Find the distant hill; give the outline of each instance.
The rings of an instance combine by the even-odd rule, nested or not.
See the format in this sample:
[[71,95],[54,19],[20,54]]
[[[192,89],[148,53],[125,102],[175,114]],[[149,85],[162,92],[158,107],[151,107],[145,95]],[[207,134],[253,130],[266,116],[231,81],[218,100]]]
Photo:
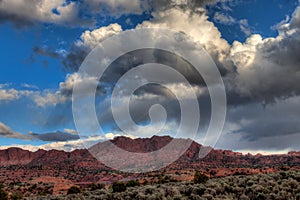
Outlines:
[[[169,167],[187,168],[192,166],[195,167],[235,167],[246,166],[250,167],[272,165],[296,165],[300,164],[300,152],[289,152],[288,154],[274,155],[252,155],[250,154],[244,155],[240,153],[229,150],[220,150],[212,149],[208,155],[202,159],[199,158],[199,151],[202,145],[194,141],[192,141],[191,145],[183,155],[174,163]],[[35,152],[32,152],[18,148],[11,148],[4,150],[0,150],[0,166],[21,165],[25,167],[42,166],[45,168],[59,167],[64,168],[74,167],[99,168],[109,169],[96,160],[86,149],[82,149],[69,152],[54,150],[44,151],[46,150],[39,150]],[[111,140],[114,144],[123,149],[132,152],[137,152],[141,153],[154,151],[160,149],[172,140],[188,140],[186,139],[179,139],[168,136],[154,136],[150,138],[141,138],[133,139],[121,136]],[[104,142],[100,142],[89,149],[95,151],[99,153],[105,152],[105,145],[107,145],[108,141]]]

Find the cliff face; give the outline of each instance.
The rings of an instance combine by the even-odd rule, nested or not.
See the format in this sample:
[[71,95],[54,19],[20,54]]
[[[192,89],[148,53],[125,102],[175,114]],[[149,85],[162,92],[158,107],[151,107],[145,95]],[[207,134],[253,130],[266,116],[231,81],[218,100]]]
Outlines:
[[[30,167],[31,166],[43,166],[43,168],[63,168],[68,169],[69,167],[76,168],[107,168],[94,158],[87,149],[76,150],[71,152],[67,152],[55,150],[46,151],[44,150],[39,150],[35,152],[32,152],[18,148],[10,148],[5,150],[0,150],[0,166],[21,165]],[[241,153],[233,152],[229,150],[218,150],[212,149],[208,155],[200,160],[199,155],[199,150],[203,146],[193,141],[191,145],[175,164],[181,168],[188,167],[192,165],[221,167],[226,166],[259,166],[270,165],[293,164],[300,164],[300,152],[291,152],[287,154],[279,155],[270,155],[266,156],[260,155],[250,155],[252,154],[242,155]],[[141,152],[139,153],[154,151],[159,149],[168,144],[173,138],[166,136],[154,136],[150,138],[131,139],[126,137],[118,137],[111,141],[119,147],[130,152]],[[108,142],[103,142],[95,145],[90,149],[103,149]],[[186,140],[184,139],[174,139],[177,140]],[[142,161],[147,163],[147,160]]]
[[16,165],[25,165],[29,163],[34,159],[35,159],[43,155],[46,151],[42,150],[40,150],[36,152],[32,152],[18,148],[11,148],[4,150],[0,150],[0,164],[1,166]]

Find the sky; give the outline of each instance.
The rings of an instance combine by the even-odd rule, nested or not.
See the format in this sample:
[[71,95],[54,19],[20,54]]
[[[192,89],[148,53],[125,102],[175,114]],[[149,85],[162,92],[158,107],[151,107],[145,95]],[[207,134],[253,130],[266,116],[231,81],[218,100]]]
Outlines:
[[[74,85],[79,84],[82,80],[77,71],[84,59],[99,43],[112,36],[117,35],[127,30],[136,30],[143,27],[157,27],[184,32],[205,49],[216,63],[224,81],[227,97],[227,114],[224,128],[215,148],[230,149],[235,151],[272,153],[299,150],[300,132],[300,59],[300,3],[296,0],[272,0],[268,1],[248,0],[147,0],[90,0],[86,1],[64,0],[43,0],[23,1],[0,0],[0,50],[1,54],[0,75],[0,149],[16,146],[31,150],[56,148],[69,151],[78,148],[83,148],[81,139],[88,145],[100,140],[110,139],[118,135],[124,135],[132,137],[149,137],[149,133],[156,126],[139,130],[139,134],[122,133],[113,121],[108,103],[112,97],[100,89],[97,99],[97,115],[104,128],[105,134],[98,135],[92,130],[84,139],[78,136],[72,114],[72,90]],[[172,134],[178,126],[178,104],[162,89],[152,85],[133,97],[133,117],[137,123],[144,125],[149,124],[149,118],[139,115],[146,112],[150,105],[157,103],[167,105],[168,119],[165,130],[161,134]],[[210,103],[207,99],[207,89],[199,78],[191,76],[194,81],[193,88],[200,91],[197,97],[204,114],[203,129],[199,129],[198,140],[201,144],[201,137],[209,117]],[[169,83],[174,90],[186,91],[185,85],[179,83]],[[103,84],[110,85],[115,74],[110,74]],[[141,108],[141,100],[147,107]],[[183,70],[187,65],[182,65]]]

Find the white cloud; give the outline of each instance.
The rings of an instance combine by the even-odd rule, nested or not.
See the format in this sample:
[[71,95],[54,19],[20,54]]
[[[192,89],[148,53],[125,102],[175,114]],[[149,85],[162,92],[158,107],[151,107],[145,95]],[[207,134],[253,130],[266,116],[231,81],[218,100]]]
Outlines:
[[65,128],[64,131],[65,132],[71,134],[78,134],[78,132],[76,130],[72,129]]
[[214,16],[214,21],[218,23],[229,25],[236,23],[236,20],[231,16],[220,12],[216,12]]
[[10,84],[1,84],[0,87],[0,104],[3,101],[8,101],[6,102],[17,100],[21,98],[22,97],[29,97],[37,93],[35,91],[25,90],[17,90],[13,88],[10,87]]
[[53,93],[49,91],[45,91],[41,94],[37,95],[35,95],[34,100],[37,106],[41,107],[50,106],[48,105],[54,106],[61,103],[65,103],[69,98],[68,98],[65,96],[61,95],[59,91]]
[[25,83],[21,84],[22,87],[30,89],[39,89],[39,87],[38,86]]
[[85,92],[85,88],[91,86],[91,84],[96,84],[97,86],[98,82],[95,77],[83,77],[77,73],[76,72],[72,74],[67,74],[64,82],[59,83],[59,88],[56,92],[52,92],[48,90],[43,91],[41,94],[36,95],[33,97],[34,101],[37,105],[41,107],[50,106],[55,106],[55,105],[64,103],[71,100],[73,88],[74,86],[79,84],[86,87],[80,89],[83,93]]
[[39,150],[39,149],[50,150],[54,149],[59,150],[63,150],[69,152],[78,149],[84,149],[87,147],[89,147],[99,142],[104,140],[104,137],[100,136],[91,136],[91,137],[84,139],[74,140],[70,141],[58,142],[54,142],[41,145],[24,145],[16,144],[4,146],[0,146],[0,149],[6,149],[12,147],[18,147],[26,150],[33,151],[33,152]]
[[[87,138],[83,138],[76,140],[67,141],[55,142],[48,143],[46,144],[38,145],[24,144],[26,145],[18,144],[14,144],[10,145],[0,146],[0,150],[3,150],[12,147],[16,147],[31,151],[33,152],[39,150],[39,149],[50,150],[54,149],[59,150],[67,151],[68,152],[73,151],[77,149],[85,149],[90,147],[94,145],[99,142],[102,142],[106,140],[110,140],[114,138],[115,137],[123,135],[124,136],[132,138],[136,138],[134,136],[130,135],[114,133],[108,133],[104,135],[106,136],[88,136]],[[1,131],[1,121],[0,123],[0,133]]]
[[256,34],[249,36],[245,43],[242,43],[235,41],[232,46],[230,52],[230,58],[237,68],[237,74],[235,78],[235,83],[241,94],[255,98],[258,100],[271,101],[277,98],[287,97],[292,95],[296,95],[300,93],[299,80],[300,82],[299,71],[299,61],[297,52],[300,52],[299,45],[300,44],[299,37],[300,33],[299,26],[292,26],[292,22],[295,21],[296,13],[300,13],[300,9],[297,8],[290,22],[283,24],[282,22],[279,28],[279,35],[276,37],[267,38],[263,39],[261,35]]
[[88,50],[92,50],[94,48],[101,42],[107,38],[119,33],[122,31],[122,27],[119,24],[115,23],[113,24],[111,24],[108,26],[101,27],[92,31],[87,30],[80,36],[80,40],[76,42],[76,44],[77,46],[87,48]]
[[162,11],[154,12],[152,14],[154,18],[149,21],[145,21],[137,27],[155,27],[173,30],[183,32],[192,37],[195,41],[203,45],[205,49],[209,52],[212,57],[216,58],[216,60],[224,64],[226,69],[226,59],[228,51],[229,53],[230,46],[227,41],[221,38],[221,33],[212,22],[208,21],[208,16],[204,13],[197,13],[187,9],[186,10],[175,7],[170,9]]
[[239,24],[241,31],[245,33],[245,35],[249,36],[251,34],[251,30],[249,24],[248,25],[248,20],[244,19],[240,20],[239,19]]

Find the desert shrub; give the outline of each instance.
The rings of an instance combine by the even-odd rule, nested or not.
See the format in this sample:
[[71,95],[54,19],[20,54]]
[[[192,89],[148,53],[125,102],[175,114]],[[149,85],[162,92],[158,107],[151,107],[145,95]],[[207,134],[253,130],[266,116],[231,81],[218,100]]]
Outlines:
[[13,200],[19,200],[23,198],[23,194],[21,192],[17,191],[15,192],[14,192],[10,195],[10,199]]
[[201,183],[206,183],[208,181],[209,177],[205,174],[201,172],[197,171],[196,171],[194,175],[194,180],[193,178],[194,183],[198,184]]
[[243,194],[238,198],[241,200],[249,200],[250,198],[244,194]]
[[206,190],[206,188],[205,187],[201,185],[202,186],[200,186],[193,188],[192,193],[194,194],[198,194],[196,195],[202,196]]
[[254,199],[255,200],[265,200],[266,199],[266,195],[262,193],[258,193]]
[[182,196],[180,195],[175,195],[173,198],[173,200],[181,200],[182,198]]
[[126,187],[125,183],[121,182],[114,182],[112,186],[113,192],[121,192],[126,191]]
[[80,188],[76,186],[73,186],[69,188],[67,192],[67,194],[77,194],[81,192]]
[[208,200],[211,200],[215,198],[210,194],[204,194],[202,197]]
[[190,196],[192,192],[192,188],[193,189],[191,186],[187,185],[183,185],[183,186],[179,188],[180,193],[185,196]]
[[8,193],[1,188],[0,189],[0,200],[7,200],[8,198]]
[[106,186],[103,184],[96,183],[98,184],[93,183],[89,186],[91,190],[92,191],[102,189]]
[[297,193],[296,196],[296,200],[300,200],[300,193]]
[[126,185],[128,187],[132,187],[139,186],[140,185],[138,181],[134,180],[131,180],[127,182]]

